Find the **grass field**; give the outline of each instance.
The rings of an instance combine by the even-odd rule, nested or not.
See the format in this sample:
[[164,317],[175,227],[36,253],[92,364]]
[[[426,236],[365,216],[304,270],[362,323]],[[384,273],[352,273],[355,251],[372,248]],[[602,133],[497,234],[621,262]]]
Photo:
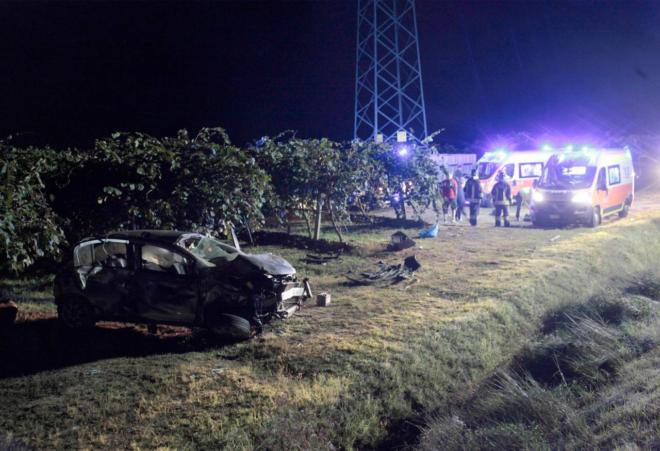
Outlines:
[[[256,340],[224,344],[203,333],[162,326],[154,337],[141,326],[102,323],[84,339],[59,334],[46,280],[4,281],[3,286],[13,292],[21,309],[15,331],[4,337],[0,354],[0,428],[6,439],[38,448],[106,448],[353,449],[390,448],[418,445],[431,449],[471,443],[478,448],[498,447],[506,437],[523,437],[511,446],[521,448],[556,447],[556,437],[566,437],[570,446],[646,446],[653,441],[654,424],[642,419],[658,417],[658,362],[653,301],[648,301],[648,315],[604,327],[617,337],[603,352],[631,345],[616,356],[616,369],[591,386],[578,379],[551,386],[513,372],[513,363],[553,341],[572,337],[569,329],[544,333],[548,319],[599,298],[617,300],[637,286],[653,286],[659,252],[660,212],[650,200],[628,218],[610,222],[597,229],[534,229],[523,226],[495,230],[490,217],[482,215],[480,227],[453,225],[442,227],[438,239],[417,240],[418,247],[395,253],[383,251],[393,228],[362,229],[347,236],[357,250],[324,267],[301,263],[305,250],[268,245],[257,250],[282,254],[310,279],[315,290],[333,294],[330,307],[308,306],[290,320],[274,323]],[[423,265],[415,280],[385,287],[353,287],[346,284],[346,272],[375,269],[377,262],[398,263],[413,253]],[[512,406],[500,401],[511,386],[537,394],[539,401],[526,417],[506,417]],[[539,409],[552,412],[557,421],[546,427],[534,414]],[[485,400],[469,419],[464,415],[481,393]],[[643,352],[625,340],[631,336],[647,340]],[[644,299],[657,299],[656,292],[644,292]],[[649,332],[644,336],[624,332],[637,329]],[[556,428],[572,418],[571,429]],[[493,428],[493,417],[502,423]]]

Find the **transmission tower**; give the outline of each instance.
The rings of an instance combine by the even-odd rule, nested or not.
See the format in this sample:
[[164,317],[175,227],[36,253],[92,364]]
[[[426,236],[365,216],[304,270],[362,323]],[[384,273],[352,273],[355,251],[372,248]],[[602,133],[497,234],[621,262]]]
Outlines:
[[397,139],[397,132],[406,131],[408,141],[419,141],[427,137],[427,131],[416,19],[415,0],[358,0],[358,6],[354,138],[393,141]]

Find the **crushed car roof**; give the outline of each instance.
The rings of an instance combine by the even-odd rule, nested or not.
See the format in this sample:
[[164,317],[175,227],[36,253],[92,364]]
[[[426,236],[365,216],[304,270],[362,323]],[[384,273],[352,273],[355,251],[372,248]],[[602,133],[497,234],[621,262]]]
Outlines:
[[129,231],[119,231],[111,232],[103,238],[124,239],[148,239],[174,243],[183,235],[187,235],[192,232],[162,230],[131,230]]

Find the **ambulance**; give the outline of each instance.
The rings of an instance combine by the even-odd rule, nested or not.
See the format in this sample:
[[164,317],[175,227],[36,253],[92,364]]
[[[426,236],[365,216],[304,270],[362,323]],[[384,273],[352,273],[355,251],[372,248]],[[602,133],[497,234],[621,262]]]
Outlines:
[[627,216],[634,199],[634,182],[635,174],[630,151],[626,148],[620,149],[597,149],[586,147],[575,150],[569,147],[565,150],[554,154],[549,160],[533,192],[530,213],[533,224],[542,226],[551,223],[581,223],[593,227],[597,226],[608,216],[617,215],[622,218]]
[[552,150],[528,150],[514,151],[498,150],[485,153],[477,163],[477,174],[482,188],[483,196],[482,205],[488,208],[492,203],[490,194],[496,181],[497,174],[503,171],[506,181],[510,184],[512,191],[512,196],[516,196],[520,192],[528,198],[531,193],[534,183],[542,174],[546,163],[553,154]]

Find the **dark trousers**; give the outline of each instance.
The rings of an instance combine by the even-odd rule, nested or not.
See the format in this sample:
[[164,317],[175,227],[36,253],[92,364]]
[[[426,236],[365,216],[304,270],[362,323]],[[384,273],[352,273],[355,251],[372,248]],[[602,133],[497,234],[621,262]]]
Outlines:
[[500,227],[501,223],[500,218],[502,215],[504,222],[504,224],[507,228],[510,224],[508,218],[508,206],[506,205],[495,205],[495,214],[496,220],[495,225]]
[[472,226],[476,226],[479,213],[480,205],[481,201],[482,200],[478,199],[470,202],[469,208],[470,220],[469,218],[470,223]]
[[515,196],[516,208],[516,212],[515,216],[517,221],[521,220],[520,219],[520,216],[521,210],[523,203],[523,198],[521,194],[519,192],[519,194]]

